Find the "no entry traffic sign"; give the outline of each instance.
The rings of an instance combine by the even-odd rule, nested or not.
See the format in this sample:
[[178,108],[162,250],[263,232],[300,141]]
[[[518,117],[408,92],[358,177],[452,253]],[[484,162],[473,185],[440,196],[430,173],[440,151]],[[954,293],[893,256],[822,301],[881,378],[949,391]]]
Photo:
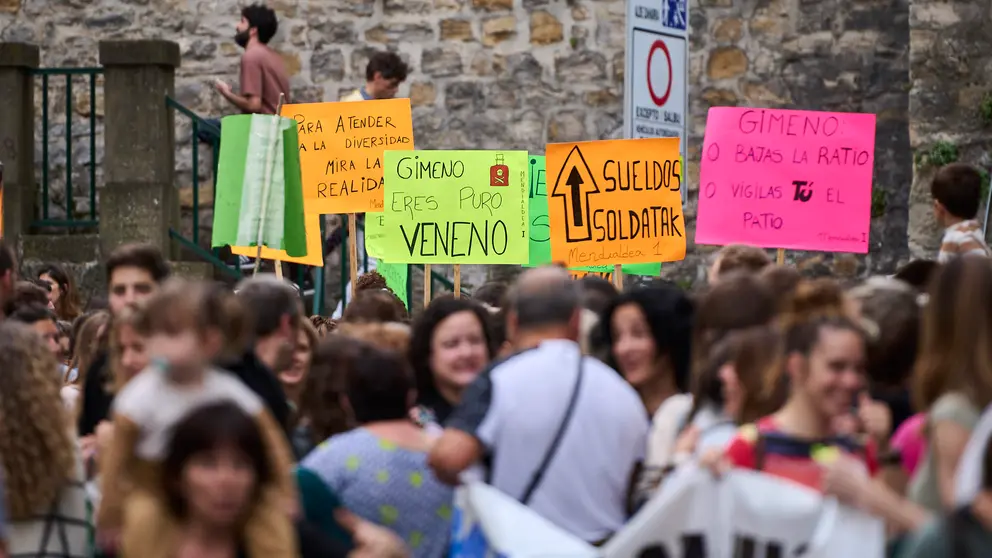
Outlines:
[[[671,55],[664,41],[660,40],[656,40],[652,45],[649,52],[647,62],[647,84],[650,96],[655,104],[660,107],[664,106],[668,100],[671,93],[673,76]],[[664,74],[667,69],[667,78],[664,84],[664,92],[659,96],[656,86],[661,84],[657,82]],[[657,60],[657,65],[655,57],[660,51],[661,55]],[[660,70],[660,76],[654,72],[656,68]]]

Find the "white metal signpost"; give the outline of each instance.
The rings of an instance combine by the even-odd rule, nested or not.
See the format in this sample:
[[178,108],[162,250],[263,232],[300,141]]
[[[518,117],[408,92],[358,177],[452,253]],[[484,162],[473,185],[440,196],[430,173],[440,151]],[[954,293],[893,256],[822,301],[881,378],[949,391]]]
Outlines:
[[[624,92],[624,137],[630,138],[679,137],[683,161],[687,151],[688,90],[688,0],[627,0],[626,27],[626,66]],[[681,191],[685,200],[686,188]],[[686,176],[683,167],[683,185]]]

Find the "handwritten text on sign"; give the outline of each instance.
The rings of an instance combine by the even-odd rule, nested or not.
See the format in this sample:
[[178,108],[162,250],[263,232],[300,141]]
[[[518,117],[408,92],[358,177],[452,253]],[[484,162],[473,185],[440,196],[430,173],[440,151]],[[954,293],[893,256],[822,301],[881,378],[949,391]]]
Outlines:
[[381,234],[376,243],[383,259],[391,263],[495,264],[525,264],[528,260],[527,153],[514,151],[385,151],[385,203]]
[[294,119],[297,123],[305,208],[308,213],[358,213],[383,211],[383,175],[382,156],[385,149],[413,149],[413,131],[409,99],[398,99],[285,105],[281,115]]
[[866,114],[716,107],[709,110],[702,156],[696,238],[696,243],[720,245],[743,243],[764,247],[824,251],[864,253],[868,251],[875,130],[875,115]]
[[[548,207],[548,196],[546,180],[546,160],[544,156],[531,155],[529,161],[529,219],[530,223],[529,234],[529,262],[526,266],[535,267],[552,263],[549,226]],[[625,264],[622,271],[626,274],[648,276],[660,276],[661,263],[650,264]],[[609,265],[602,266],[586,266],[574,268],[582,276],[587,272],[594,272],[611,280],[613,267]],[[572,273],[573,277],[577,277],[576,273]]]
[[547,148],[548,208],[553,262],[563,262],[570,267],[632,263],[647,263],[682,260],[685,255],[685,231],[680,193],[683,171],[679,153],[678,138],[629,139],[575,143],[549,144]]

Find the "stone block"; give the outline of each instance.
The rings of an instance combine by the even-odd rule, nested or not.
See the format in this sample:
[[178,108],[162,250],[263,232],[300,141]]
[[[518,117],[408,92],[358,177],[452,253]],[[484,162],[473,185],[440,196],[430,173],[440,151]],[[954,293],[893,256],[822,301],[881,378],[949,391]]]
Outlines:
[[486,91],[486,99],[490,108],[503,109],[511,109],[516,107],[518,103],[517,92],[519,85],[509,80],[500,80],[487,86]]
[[434,40],[434,31],[432,27],[425,23],[399,23],[390,22],[377,25],[367,30],[365,34],[366,41],[383,44],[406,43],[425,43]]
[[473,8],[489,11],[512,10],[513,6],[513,0],[472,0],[472,4]]
[[459,49],[442,47],[443,48],[433,48],[424,50],[421,60],[421,71],[425,74],[432,77],[451,77],[463,74],[463,63]]
[[320,83],[328,81],[340,82],[344,79],[346,66],[344,55],[341,49],[325,44],[319,44],[313,51],[310,58],[310,68],[311,80],[316,83]]
[[319,45],[324,43],[341,44],[354,44],[357,40],[357,36],[355,26],[352,22],[332,17],[311,21],[308,27],[307,36],[311,44]]
[[445,106],[450,110],[458,110],[465,109],[480,110],[484,107],[485,96],[481,85],[475,82],[465,81],[451,82],[445,86]]
[[711,51],[707,64],[707,75],[710,79],[717,80],[734,78],[739,76],[746,72],[748,67],[748,60],[744,51],[736,47],[719,47]]
[[516,35],[517,31],[516,27],[517,21],[514,16],[502,16],[483,21],[482,28],[482,43],[487,46],[493,46],[512,38]]
[[605,56],[598,52],[590,50],[584,50],[557,57],[555,61],[555,70],[557,78],[563,83],[573,84],[588,83],[606,79],[606,68],[607,64]]
[[730,18],[717,21],[712,32],[713,38],[720,43],[736,43],[741,39],[743,23],[740,18]]
[[585,113],[580,111],[561,111],[552,116],[548,123],[547,130],[547,134],[548,142],[563,142],[587,140],[584,118]]
[[0,12],[7,13],[17,13],[21,8],[21,0],[0,0]]
[[530,42],[534,45],[545,45],[557,43],[563,40],[563,26],[560,20],[553,15],[546,11],[541,10],[531,13],[530,20]]
[[429,12],[433,7],[433,0],[384,0],[383,7],[384,14],[390,16],[404,14],[421,14]]
[[410,84],[410,99],[412,107],[426,106],[430,106],[434,104],[437,97],[437,93],[435,87],[432,83],[424,82],[415,82]]
[[458,18],[447,18],[440,21],[440,39],[446,41],[469,41],[474,40],[474,33],[472,27],[472,21],[468,19]]

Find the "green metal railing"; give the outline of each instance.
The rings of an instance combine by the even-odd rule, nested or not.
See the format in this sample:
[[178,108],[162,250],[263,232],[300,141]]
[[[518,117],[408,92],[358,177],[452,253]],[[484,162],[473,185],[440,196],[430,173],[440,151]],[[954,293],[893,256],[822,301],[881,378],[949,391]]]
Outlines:
[[[103,73],[103,69],[98,67],[86,68],[42,68],[30,70],[33,75],[41,77],[42,134],[41,189],[42,203],[41,218],[31,223],[36,227],[94,227],[98,226],[96,171],[96,101],[97,77]],[[73,132],[74,78],[79,76],[88,77],[89,101],[89,126],[88,130],[89,148],[89,205],[88,218],[77,219],[73,186]],[[50,217],[50,187],[51,183],[50,144],[50,87],[52,78],[65,78],[65,107],[64,136],[66,156],[65,191],[65,219],[55,219]]]
[[[179,231],[170,227],[169,237],[202,260],[211,264],[222,273],[235,280],[239,279],[243,276],[240,266],[230,266],[219,257],[220,249],[207,250],[200,245],[200,185],[199,166],[201,159],[199,134],[203,130],[211,135],[212,169],[214,178],[211,199],[216,200],[217,188],[216,179],[219,161],[220,145],[220,129],[213,123],[203,118],[171,97],[166,96],[166,105],[180,115],[189,119],[191,124],[191,152],[192,200],[193,212],[191,238],[186,237]],[[324,293],[322,288],[324,275],[323,268],[319,267],[314,281],[313,312],[318,314],[323,308]],[[302,291],[304,283],[305,271],[301,266],[298,276],[293,278]]]

